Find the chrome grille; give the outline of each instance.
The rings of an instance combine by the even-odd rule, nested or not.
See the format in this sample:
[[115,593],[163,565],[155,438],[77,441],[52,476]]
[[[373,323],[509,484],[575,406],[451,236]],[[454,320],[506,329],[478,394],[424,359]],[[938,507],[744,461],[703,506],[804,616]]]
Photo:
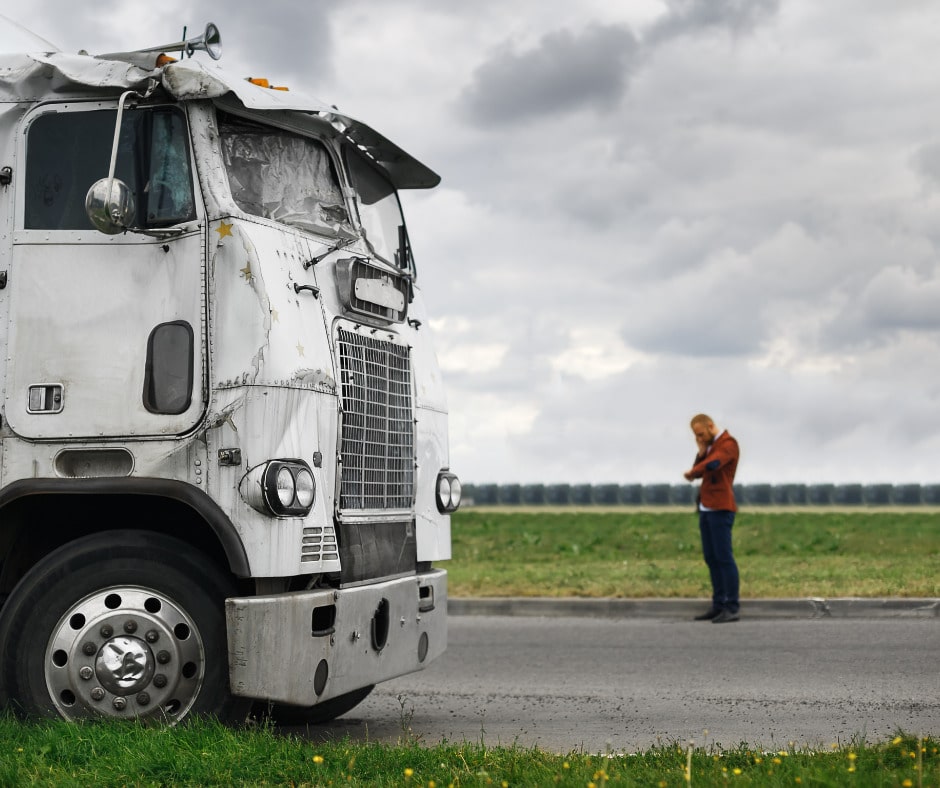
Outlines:
[[338,342],[342,387],[342,412],[340,510],[393,510],[410,509],[413,502],[415,466],[410,351],[409,347],[340,329]]

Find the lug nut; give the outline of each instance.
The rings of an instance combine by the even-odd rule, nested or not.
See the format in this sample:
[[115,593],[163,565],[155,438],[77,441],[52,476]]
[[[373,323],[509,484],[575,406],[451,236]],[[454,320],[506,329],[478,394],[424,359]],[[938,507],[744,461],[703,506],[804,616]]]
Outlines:
[[114,698],[112,704],[115,710],[119,711],[123,711],[126,707],[127,703],[126,698],[119,696]]
[[147,706],[150,702],[150,695],[146,692],[140,692],[136,697],[137,703],[142,706]]
[[93,678],[94,674],[93,669],[89,666],[83,666],[79,671],[80,677],[84,680],[89,680]]
[[159,633],[155,630],[150,630],[146,633],[145,638],[148,643],[154,643],[158,641],[159,637]]
[[167,686],[168,681],[166,676],[162,674],[156,674],[153,679],[153,685],[156,687],[161,689]]
[[100,701],[104,699],[105,695],[105,691],[100,687],[95,687],[90,691],[90,696],[93,701]]
[[100,629],[100,635],[104,638],[108,638],[112,637],[113,633],[113,629],[110,625],[104,624]]
[[169,652],[165,650],[161,650],[156,657],[158,663],[162,664],[166,664],[170,662],[171,656]]
[[123,629],[127,633],[134,633],[137,629],[137,624],[134,620],[129,620],[124,623]]
[[92,656],[96,653],[97,649],[96,645],[92,642],[86,642],[82,648],[83,653],[88,656]]

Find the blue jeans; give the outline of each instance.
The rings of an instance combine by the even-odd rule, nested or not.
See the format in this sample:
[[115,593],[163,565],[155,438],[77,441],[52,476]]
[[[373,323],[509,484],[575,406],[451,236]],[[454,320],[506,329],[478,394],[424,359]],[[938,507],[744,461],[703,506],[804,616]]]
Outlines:
[[726,609],[733,614],[739,612],[739,575],[732,549],[732,528],[736,513],[729,511],[699,511],[699,521],[704,559],[709,569],[713,591],[712,604],[716,610]]

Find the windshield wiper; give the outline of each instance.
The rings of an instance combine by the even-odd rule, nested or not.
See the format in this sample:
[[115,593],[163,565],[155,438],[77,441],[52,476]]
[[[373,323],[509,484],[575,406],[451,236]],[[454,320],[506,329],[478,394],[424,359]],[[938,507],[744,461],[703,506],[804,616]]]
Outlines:
[[332,253],[344,248],[354,243],[357,239],[355,238],[341,239],[334,244],[328,247],[325,251],[318,255],[303,263],[304,270],[306,270],[320,262]]

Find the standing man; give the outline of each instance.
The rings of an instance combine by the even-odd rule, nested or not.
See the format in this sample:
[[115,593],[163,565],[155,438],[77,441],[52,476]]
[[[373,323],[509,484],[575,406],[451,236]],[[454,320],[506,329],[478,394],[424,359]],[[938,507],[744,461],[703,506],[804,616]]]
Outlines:
[[684,475],[687,480],[702,479],[698,500],[699,522],[704,559],[709,569],[713,591],[711,608],[703,614],[696,616],[694,620],[711,620],[713,624],[739,621],[739,575],[732,549],[732,529],[737,509],[733,489],[733,483],[739,456],[738,442],[725,430],[719,432],[710,416],[699,414],[692,418],[691,426],[698,448],[694,464]]

